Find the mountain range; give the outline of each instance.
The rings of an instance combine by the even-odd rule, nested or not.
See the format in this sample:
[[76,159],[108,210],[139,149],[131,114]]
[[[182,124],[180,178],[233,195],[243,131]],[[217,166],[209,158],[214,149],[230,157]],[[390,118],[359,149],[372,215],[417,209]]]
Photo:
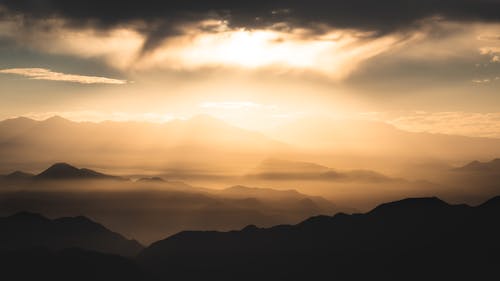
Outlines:
[[289,159],[303,159],[336,167],[353,167],[357,169],[371,169],[391,171],[413,163],[409,160],[457,162],[500,155],[500,140],[492,138],[480,138],[424,133],[407,132],[382,122],[355,120],[339,120],[324,118],[303,118],[265,133],[251,131],[236,127],[205,114],[185,120],[174,120],[161,124],[142,122],[74,122],[57,116],[41,121],[21,117],[0,121],[0,170],[23,169],[28,162],[30,170],[36,170],[49,163],[58,162],[62,159],[74,163],[86,163],[91,166],[105,166],[118,169],[122,168],[141,167],[146,170],[171,170],[173,174],[206,176],[219,173],[234,175],[244,173],[266,158]]
[[400,179],[392,178],[376,172],[368,170],[362,170],[338,171],[328,167],[314,163],[297,161],[290,161],[279,159],[270,158],[263,161],[250,173],[245,176],[249,178],[267,180],[284,180],[288,181],[295,180],[324,181],[346,181],[383,182],[400,181]]
[[[83,280],[81,276],[95,280],[297,280],[494,280],[498,278],[500,221],[500,196],[474,207],[462,204],[451,205],[435,197],[406,199],[383,204],[366,213],[349,215],[341,213],[331,216],[315,216],[295,225],[279,225],[268,229],[250,225],[240,230],[226,232],[210,231],[184,231],[154,243],[139,252],[135,257],[127,258],[84,249],[52,250],[25,247],[21,250],[0,251],[0,260],[6,267],[1,276],[18,280],[30,280],[35,277],[39,279],[67,280],[68,276],[60,272],[75,275],[75,280]],[[24,233],[26,229],[10,227],[12,235],[3,238],[2,242],[7,245],[33,245],[33,241],[44,241],[35,237],[51,236],[51,228],[39,228],[37,232]],[[18,214],[1,220],[30,221],[46,220],[36,214]],[[58,221],[61,227],[75,224],[73,218]],[[74,231],[60,238],[74,237]],[[83,221],[88,224],[88,219],[78,217],[77,221]]]
[[77,168],[69,164],[65,163],[55,163],[40,173],[35,175],[33,174],[20,171],[16,171],[1,177],[5,180],[15,181],[18,180],[92,180],[127,180],[121,177],[109,175],[85,168]]
[[500,197],[496,197],[477,207],[462,205],[451,205],[435,198],[412,198],[380,205],[368,213],[351,215],[339,213],[332,217],[326,216],[313,217],[296,225],[283,225],[265,229],[249,226],[239,231],[223,232],[182,232],[153,244],[141,252],[137,260],[157,276],[181,277],[190,280],[215,277],[219,280],[253,280],[257,279],[272,280],[318,280],[322,279],[341,280],[464,280],[471,278],[477,280],[488,280],[497,274],[496,269],[500,258],[497,254],[500,249],[500,243],[497,238],[500,233]]
[[[75,122],[56,116],[42,121],[38,121],[22,117],[0,121],[0,168],[22,168],[15,159],[23,159],[24,163],[32,163],[34,169],[39,169],[43,163],[53,163],[64,159],[70,162],[87,163],[94,166],[104,166],[114,162],[116,167],[125,167],[136,166],[157,168],[175,164],[175,168],[184,163],[189,163],[189,169],[193,169],[197,164],[206,166],[219,167],[223,171],[234,169],[235,163],[244,160],[260,159],[274,152],[287,150],[287,145],[269,138],[259,133],[238,128],[206,115],[200,115],[187,120],[175,120],[162,124],[142,122],[114,122],[108,121],[99,123],[83,122]],[[209,159],[218,158],[218,165]]]
[[469,137],[453,135],[437,134],[422,132],[412,132],[401,130],[387,123],[376,121],[349,119],[338,119],[315,117],[306,117],[281,126],[269,132],[270,137],[295,145],[300,145],[319,152],[334,154],[363,155],[368,158],[376,156],[381,157],[396,156],[400,158],[419,158],[426,157],[445,160],[470,159],[489,157],[493,155],[500,155],[500,139],[496,138]]
[[150,243],[166,235],[173,234],[184,229],[192,229],[196,230],[213,229],[230,230],[253,222],[262,226],[270,226],[280,223],[295,223],[312,215],[329,214],[342,210],[333,203],[319,196],[311,196],[292,190],[279,190],[268,188],[249,187],[241,185],[220,189],[212,189],[192,186],[178,181],[167,181],[157,177],[145,177],[135,181],[94,171],[86,168],[77,168],[65,163],[56,163],[38,174],[34,175],[21,172],[16,172],[0,177],[0,215],[4,215],[22,210],[48,214],[52,216],[73,216],[84,213],[131,237],[135,237],[143,243]]

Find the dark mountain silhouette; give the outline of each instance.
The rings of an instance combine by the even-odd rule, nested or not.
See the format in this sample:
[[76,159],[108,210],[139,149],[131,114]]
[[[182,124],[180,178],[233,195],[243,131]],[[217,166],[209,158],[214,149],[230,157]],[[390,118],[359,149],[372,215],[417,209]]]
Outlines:
[[[98,235],[88,233],[93,229],[103,227],[82,217],[49,220],[37,214],[21,213],[0,220],[0,263],[2,267],[2,278],[9,280],[149,280],[153,281],[166,280],[437,280],[497,280],[500,248],[500,195],[476,207],[465,205],[451,205],[437,198],[413,198],[382,204],[367,213],[350,215],[340,213],[333,216],[320,216],[312,217],[296,225],[281,225],[270,228],[260,228],[251,224],[238,231],[221,232],[213,231],[184,231],[153,244],[132,258],[73,248],[58,250],[41,243],[36,247],[34,242],[41,241],[41,237],[60,243],[83,237],[88,241],[101,241]],[[52,232],[40,231],[41,227],[51,223]],[[12,246],[20,243],[25,247],[16,248]],[[100,245],[111,245],[109,241]]]
[[78,281],[90,281],[88,280],[103,281],[117,280],[124,281],[142,281],[148,279],[135,262],[131,259],[115,255],[89,251],[74,248],[58,251],[52,251],[45,249],[34,249],[18,251],[0,251],[1,276],[3,280],[29,281],[36,280],[67,281],[67,280]]
[[462,167],[456,168],[455,171],[472,172],[489,172],[500,173],[500,159],[497,158],[489,162],[487,162],[473,161],[469,163]]
[[81,179],[104,179],[123,180],[123,178],[115,176],[108,175],[84,168],[77,168],[66,163],[56,163],[50,167],[34,177],[35,179],[44,180],[70,179],[76,180]]
[[75,217],[66,217],[52,220],[35,213],[21,212],[10,216],[0,218],[0,250],[5,251],[10,251],[37,248],[45,248],[51,250],[58,250],[75,247],[90,250],[127,256],[132,256],[138,253],[142,248],[140,244],[134,240],[128,240],[119,234],[111,231],[83,216]]
[[210,231],[185,231],[153,244],[140,253],[137,261],[161,280],[173,279],[192,280],[296,280],[490,280],[498,279],[498,271],[500,244],[500,197],[496,197],[479,206],[451,205],[437,198],[412,198],[380,205],[368,213],[349,215],[340,213],[332,217],[328,216],[313,217],[296,225],[283,225],[265,229],[249,226],[239,231],[222,232]]

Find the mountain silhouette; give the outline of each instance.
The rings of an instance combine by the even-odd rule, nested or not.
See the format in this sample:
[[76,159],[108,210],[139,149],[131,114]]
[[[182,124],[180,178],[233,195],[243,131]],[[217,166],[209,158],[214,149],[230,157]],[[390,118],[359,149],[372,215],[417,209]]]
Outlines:
[[[500,195],[474,207],[449,204],[435,197],[419,198],[410,198],[382,204],[367,213],[350,215],[339,213],[333,216],[315,216],[295,225],[280,225],[269,228],[260,228],[254,225],[248,225],[240,230],[227,232],[209,231],[184,231],[152,244],[141,251],[133,241],[127,240],[84,217],[65,218],[50,220],[40,215],[24,212],[0,219],[0,263],[3,267],[1,276],[10,280],[129,280],[146,281],[175,280],[368,280],[496,280],[498,276],[500,241]],[[128,253],[129,258],[117,255],[110,248],[123,250],[131,245],[134,250]]]
[[79,281],[87,281],[91,280],[102,281],[116,280],[125,281],[141,281],[148,280],[148,278],[135,262],[131,259],[120,256],[73,248],[59,251],[53,251],[45,249],[34,249],[14,251],[4,251],[0,250],[0,263],[2,266],[2,280],[30,281],[35,280],[68,281],[66,280]]
[[476,172],[489,172],[500,173],[500,159],[498,158],[488,162],[473,161],[467,164],[462,167],[456,168],[455,171]]
[[134,240],[128,240],[119,234],[111,231],[107,229],[103,226],[83,216],[73,217],[65,217],[52,220],[44,217],[38,214],[26,212],[21,212],[10,216],[0,218],[0,250],[4,251],[27,250],[34,248],[45,248],[49,250],[59,250],[67,248],[79,248],[106,253],[116,254],[126,256],[133,256],[139,252],[142,248],[140,244]]
[[112,179],[119,180],[124,178],[122,178],[101,173],[89,169],[83,168],[77,168],[73,166],[66,163],[56,163],[50,167],[39,174],[35,176],[35,179],[55,180],[60,179]]
[[4,176],[3,175],[3,179],[10,180],[24,180],[31,179],[34,175],[35,174],[28,173],[21,171],[15,171],[11,173]]
[[451,205],[435,197],[427,198],[412,198],[380,205],[368,213],[349,215],[341,213],[331,216],[313,217],[296,225],[285,225],[268,228],[247,227],[239,231],[222,232],[212,231],[185,231],[155,243],[142,251],[138,257],[138,262],[162,281],[168,278],[189,280],[295,280],[489,280],[498,274],[500,242],[498,238],[500,234],[500,197],[496,197],[476,207],[464,205]]

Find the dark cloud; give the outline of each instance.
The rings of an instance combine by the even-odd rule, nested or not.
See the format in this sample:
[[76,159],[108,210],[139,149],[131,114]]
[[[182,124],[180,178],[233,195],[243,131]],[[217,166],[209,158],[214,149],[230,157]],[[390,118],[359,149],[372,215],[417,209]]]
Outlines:
[[50,0],[0,0],[1,4],[10,12],[24,15],[26,19],[41,19],[51,17],[61,17],[67,19],[69,23],[77,25],[90,24],[103,28],[140,21],[146,25],[142,31],[150,36],[146,44],[153,46],[164,37],[177,32],[179,24],[204,19],[226,19],[231,26],[252,28],[266,26],[281,22],[286,22],[293,26],[316,28],[323,24],[344,28],[353,28],[372,31],[381,34],[411,27],[419,20],[434,16],[440,16],[447,19],[462,21],[470,20],[487,21],[500,21],[500,0],[413,0],[409,1],[395,0],[351,0],[347,1],[329,0],[287,1],[283,0],[249,1],[219,0],[204,1],[194,0],[172,1],[151,0],[133,1],[129,0],[121,1],[90,0],[84,1]]

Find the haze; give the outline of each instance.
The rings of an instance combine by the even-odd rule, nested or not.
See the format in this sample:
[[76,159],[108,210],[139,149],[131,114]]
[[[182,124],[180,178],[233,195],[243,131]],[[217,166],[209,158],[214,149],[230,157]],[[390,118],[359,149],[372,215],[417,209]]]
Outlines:
[[26,210],[51,217],[86,215],[146,245],[184,230],[234,230],[253,224],[262,227],[297,223],[312,216],[365,212],[384,202],[411,197],[440,197],[449,203],[479,204],[500,192],[500,1],[415,1],[306,1],[260,1],[244,4],[233,1],[212,1],[181,3],[88,1],[68,4],[64,1],[4,1],[0,1],[0,210],[0,216]]

